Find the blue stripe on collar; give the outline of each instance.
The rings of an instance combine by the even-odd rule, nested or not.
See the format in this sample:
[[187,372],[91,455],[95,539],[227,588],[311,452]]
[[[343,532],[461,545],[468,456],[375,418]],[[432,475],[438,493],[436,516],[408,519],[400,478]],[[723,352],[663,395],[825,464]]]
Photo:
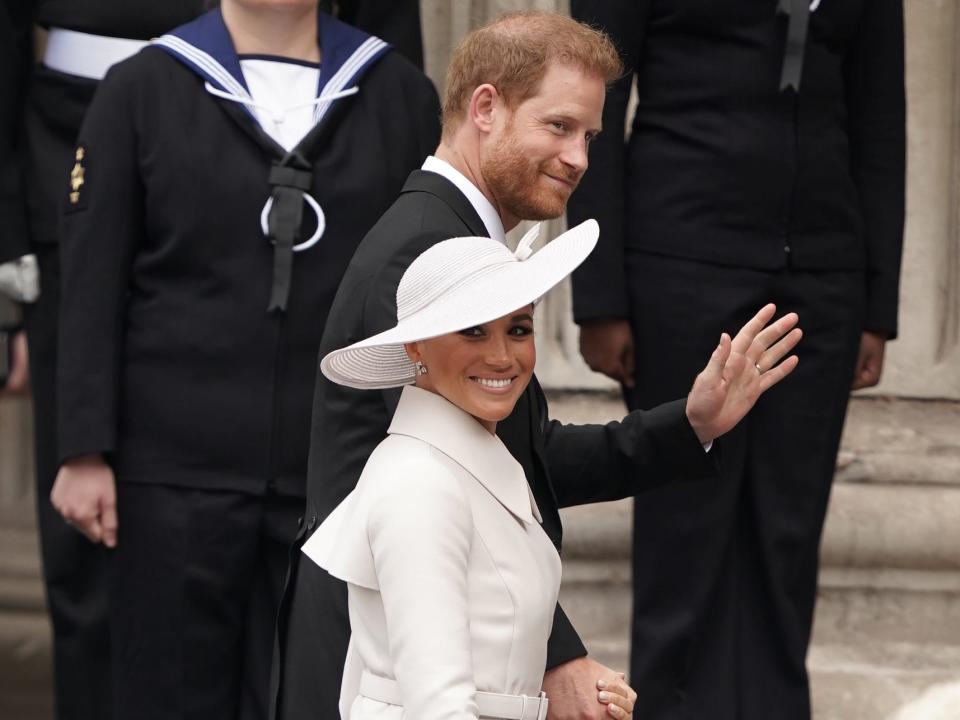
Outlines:
[[181,26],[153,41],[155,45],[168,52],[219,89],[235,94],[250,97],[237,54],[219,8],[217,8]]
[[[153,41],[154,45],[167,52],[218,89],[246,99],[251,99],[234,46],[219,8],[213,10]],[[317,96],[336,93],[348,87],[362,76],[391,47],[387,43],[328,15],[318,11],[318,37],[321,50],[321,69]],[[314,117],[317,122],[324,116],[333,101],[318,102]]]

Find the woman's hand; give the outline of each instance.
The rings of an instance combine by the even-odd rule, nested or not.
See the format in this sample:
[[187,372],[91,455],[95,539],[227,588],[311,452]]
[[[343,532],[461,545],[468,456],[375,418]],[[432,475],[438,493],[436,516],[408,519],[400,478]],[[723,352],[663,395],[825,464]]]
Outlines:
[[545,674],[542,688],[546,693],[549,702],[547,720],[608,720],[613,717],[619,720],[630,718],[637,695],[624,681],[624,676],[598,663],[588,656],[570,660],[548,670]]
[[109,548],[116,548],[118,523],[114,474],[100,454],[90,454],[71,459],[62,465],[58,473],[50,495],[51,502],[67,523],[73,526],[94,543],[102,543]]
[[597,681],[598,695],[598,701],[606,706],[606,710],[609,716],[621,720],[625,720],[632,717],[633,708],[638,694],[626,683],[624,674],[618,672],[614,681],[601,680]]

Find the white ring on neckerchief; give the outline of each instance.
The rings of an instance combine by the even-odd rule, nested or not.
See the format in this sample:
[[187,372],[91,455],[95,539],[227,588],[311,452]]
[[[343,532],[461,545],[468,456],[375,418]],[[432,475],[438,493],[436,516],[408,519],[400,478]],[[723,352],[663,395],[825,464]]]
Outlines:
[[[299,252],[304,251],[310,248],[318,242],[325,230],[325,215],[319,204],[312,196],[303,191],[303,198],[314,211],[317,221],[317,226],[312,236],[304,242],[293,246],[293,252]],[[262,231],[265,236],[269,238],[268,220],[270,211],[273,205],[273,198],[272,196],[267,199],[262,211],[260,220]]]

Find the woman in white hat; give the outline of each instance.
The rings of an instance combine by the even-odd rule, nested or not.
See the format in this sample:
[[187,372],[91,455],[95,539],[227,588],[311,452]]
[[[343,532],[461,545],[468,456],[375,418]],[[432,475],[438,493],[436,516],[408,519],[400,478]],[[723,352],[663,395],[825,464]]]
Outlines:
[[[526,236],[515,253],[489,238],[457,238],[434,245],[410,265],[397,288],[398,323],[394,328],[326,356],[320,365],[326,377],[338,383],[367,390],[405,385],[387,437],[373,452],[354,491],[315,532],[302,550],[316,563],[348,584],[352,637],[341,694],[341,715],[348,719],[545,718],[547,702],[540,691],[560,579],[560,558],[539,522],[539,512],[522,469],[495,434],[497,422],[510,414],[534,372],[533,304],[578,265],[594,247],[599,230],[592,220],[560,236],[534,255],[528,249],[536,234]],[[625,686],[612,688],[611,717],[630,717],[633,692]]]
[[[596,243],[599,228],[592,219],[564,233],[533,255],[529,249],[537,233],[527,233],[515,253],[489,238],[456,238],[435,244],[410,264],[397,289],[397,326],[325,356],[320,365],[325,376],[336,383],[364,390],[405,386],[385,440],[373,451],[355,488],[306,542],[302,551],[333,576],[347,582],[352,633],[341,692],[340,711],[344,720],[424,720],[488,718],[544,720],[548,703],[541,688],[560,580],[560,558],[539,522],[540,515],[523,470],[496,435],[497,422],[509,416],[533,374],[535,362],[533,315],[535,302],[587,258]],[[629,718],[636,694],[621,681],[604,688],[599,697],[611,718]],[[729,390],[737,393],[761,381],[759,372],[732,372]],[[733,345],[725,334],[713,359],[723,368]],[[800,336],[791,334],[770,354],[776,362],[791,349]],[[783,378],[797,362],[790,357],[776,376]],[[760,312],[767,320],[774,310],[769,307]]]

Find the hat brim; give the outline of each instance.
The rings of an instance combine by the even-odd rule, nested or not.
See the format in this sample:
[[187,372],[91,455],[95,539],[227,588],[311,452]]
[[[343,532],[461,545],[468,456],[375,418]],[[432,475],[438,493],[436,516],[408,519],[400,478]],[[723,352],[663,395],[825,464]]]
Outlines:
[[416,368],[405,353],[405,344],[432,338],[490,322],[533,303],[560,282],[585,260],[596,245],[599,229],[595,220],[588,220],[562,234],[525,260],[508,263],[492,272],[466,282],[412,315],[399,322],[395,327],[349,346],[329,353],[321,361],[321,372],[334,383],[360,389],[382,389],[409,384],[416,379]]

